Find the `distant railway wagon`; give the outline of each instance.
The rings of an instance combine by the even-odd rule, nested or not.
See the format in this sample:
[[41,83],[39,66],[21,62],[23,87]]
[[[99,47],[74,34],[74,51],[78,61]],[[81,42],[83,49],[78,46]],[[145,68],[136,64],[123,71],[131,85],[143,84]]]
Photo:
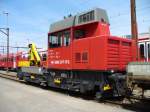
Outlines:
[[14,59],[15,55],[14,57],[14,54],[9,54],[9,58],[7,58],[7,55],[1,55],[0,58],[0,68],[3,69],[7,69],[5,68],[12,69],[16,67],[16,61]]
[[150,62],[150,38],[148,37],[146,38],[140,38],[138,42],[139,44],[139,60],[142,61],[146,62]]
[[[24,65],[25,66],[29,66],[28,62],[29,58],[29,53],[23,52],[19,52],[15,54],[9,54],[8,62],[7,59],[7,55],[0,55],[0,69],[6,70],[7,69],[11,70],[15,70],[19,68]],[[41,57],[41,66],[45,68],[47,68],[47,60],[46,62],[47,58],[47,51],[40,51],[39,53]]]

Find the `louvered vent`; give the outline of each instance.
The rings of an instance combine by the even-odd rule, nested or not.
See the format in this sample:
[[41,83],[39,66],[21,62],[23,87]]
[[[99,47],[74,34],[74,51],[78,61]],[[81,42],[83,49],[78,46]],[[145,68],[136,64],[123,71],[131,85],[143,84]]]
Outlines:
[[83,52],[82,55],[82,60],[83,62],[87,62],[88,60],[88,53],[87,52]]
[[75,59],[76,63],[80,63],[81,59],[81,53],[75,53]]

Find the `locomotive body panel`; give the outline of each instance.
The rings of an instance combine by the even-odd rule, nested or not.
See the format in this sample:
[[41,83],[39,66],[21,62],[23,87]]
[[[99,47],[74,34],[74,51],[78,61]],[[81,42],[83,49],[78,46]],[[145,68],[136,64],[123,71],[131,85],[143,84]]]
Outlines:
[[48,56],[49,61],[48,62],[49,68],[58,69],[77,70],[93,70],[104,71],[108,70],[123,71],[128,63],[129,62],[133,60],[132,55],[132,40],[119,38],[120,37],[101,36],[95,36],[97,37],[92,37],[74,40],[70,43],[72,44],[66,48],[67,47],[54,48],[49,50]]
[[110,70],[125,71],[125,68],[128,63],[133,60],[132,55],[132,40],[120,38],[118,37],[112,37],[112,36],[108,38],[107,43],[107,69]]
[[[124,39],[120,37],[110,36],[109,22],[107,21],[106,16],[102,15],[103,11],[98,13],[96,13],[92,11],[89,12],[79,16],[74,16],[74,20],[73,17],[72,17],[53,24],[51,26],[49,34],[48,53],[48,69],[71,70],[92,71],[96,70],[97,71],[125,71],[125,67],[128,63],[129,62],[133,60],[133,56],[132,51],[133,48],[131,39]],[[69,38],[70,38],[68,46],[63,45],[65,42],[66,32],[69,32]],[[101,15],[101,18],[97,19],[98,15]],[[84,16],[88,20],[82,20]],[[66,28],[65,24],[69,26]],[[75,21],[75,23],[74,23],[70,21]]]
[[48,58],[49,62],[48,60],[48,66],[53,69],[71,69],[72,65],[72,61],[70,60],[72,60],[71,55],[71,46],[69,47],[55,48],[48,50]]

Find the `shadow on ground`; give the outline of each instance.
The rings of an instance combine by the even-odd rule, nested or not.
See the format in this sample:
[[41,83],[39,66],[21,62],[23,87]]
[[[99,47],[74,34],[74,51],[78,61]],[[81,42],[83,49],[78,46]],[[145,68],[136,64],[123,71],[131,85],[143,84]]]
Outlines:
[[150,99],[147,99],[144,101],[141,100],[130,104],[123,104],[122,107],[126,109],[138,112],[150,112]]

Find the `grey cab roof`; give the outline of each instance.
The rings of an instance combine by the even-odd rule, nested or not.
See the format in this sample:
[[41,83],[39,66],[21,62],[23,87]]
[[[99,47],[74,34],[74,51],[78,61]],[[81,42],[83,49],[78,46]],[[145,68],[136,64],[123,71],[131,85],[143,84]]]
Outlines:
[[61,30],[66,29],[70,27],[79,25],[83,24],[87,24],[87,22],[85,23],[79,23],[79,18],[80,16],[89,12],[94,11],[94,20],[89,22],[99,21],[103,18],[107,24],[108,22],[109,24],[109,21],[106,10],[100,8],[96,8],[91,10],[90,10],[80,13],[77,14],[77,15],[69,17],[64,19],[51,24],[50,27],[49,32],[51,33],[56,32]]

